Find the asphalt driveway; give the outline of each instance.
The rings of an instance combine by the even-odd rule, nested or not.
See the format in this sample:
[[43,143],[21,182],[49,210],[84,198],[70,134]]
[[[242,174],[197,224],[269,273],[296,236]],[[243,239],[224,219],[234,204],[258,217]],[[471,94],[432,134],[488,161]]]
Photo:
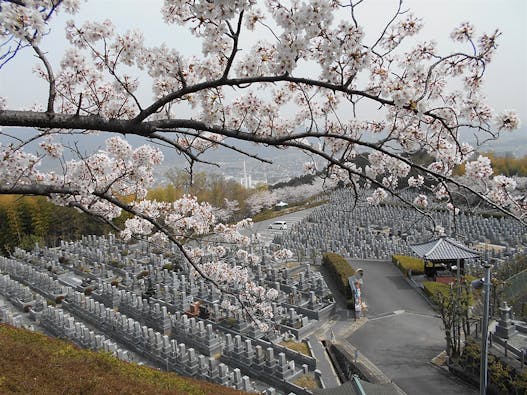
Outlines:
[[453,376],[443,369],[431,364],[431,360],[446,348],[440,320],[432,308],[424,298],[406,282],[399,271],[390,262],[362,261],[358,264],[352,261],[354,267],[361,266],[364,270],[363,296],[369,308],[366,314],[367,322],[346,339],[402,389],[409,394],[478,394],[477,390]]

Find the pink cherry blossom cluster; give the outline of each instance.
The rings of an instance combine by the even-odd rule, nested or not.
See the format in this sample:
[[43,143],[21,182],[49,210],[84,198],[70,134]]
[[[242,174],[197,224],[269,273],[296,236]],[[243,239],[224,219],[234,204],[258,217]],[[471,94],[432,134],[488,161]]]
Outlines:
[[286,249],[279,249],[273,253],[273,256],[276,260],[281,261],[285,261],[292,258],[293,257],[293,253],[290,250]]
[[[0,25],[0,37],[4,38],[12,36],[22,41],[31,41],[37,44],[42,36],[48,32],[48,22],[57,5],[55,0],[24,0],[23,7],[17,2],[2,2],[2,18],[3,22]],[[61,0],[60,9],[70,14],[74,14],[79,10],[80,0]]]
[[477,160],[465,163],[465,167],[466,175],[478,179],[483,179],[488,178],[494,173],[492,168],[490,158],[480,155]]
[[385,189],[380,188],[376,188],[371,195],[367,197],[367,202],[372,205],[376,205],[384,201],[388,196],[388,194]]
[[414,199],[414,205],[418,207],[425,208],[428,206],[428,199],[426,195],[420,194]]
[[[144,34],[137,30],[122,31],[108,19],[101,22],[66,22],[66,39],[70,45],[60,62],[38,46],[50,29],[53,13],[62,9],[74,15],[80,8],[80,0],[27,0],[1,3],[0,38],[16,41],[34,52],[39,65],[33,69],[49,87],[48,102],[20,112],[16,123],[5,99],[0,97],[0,125],[30,126],[38,131],[36,152],[26,151],[29,141],[12,140],[0,146],[0,182],[4,192],[17,186],[47,186],[42,191],[58,204],[71,205],[111,220],[125,209],[134,215],[126,221],[122,236],[127,239],[137,236],[159,244],[176,242],[195,266],[216,282],[232,289],[247,304],[268,315],[270,296],[252,282],[244,266],[258,264],[259,258],[249,252],[251,239],[239,231],[250,224],[249,220],[231,225],[218,224],[218,216],[225,214],[189,195],[170,203],[145,200],[147,191],[154,181],[154,169],[164,159],[160,150],[146,145],[134,148],[122,137],[109,137],[104,149],[87,155],[74,145],[65,148],[54,136],[108,132],[139,135],[174,148],[193,164],[200,161],[202,153],[219,145],[228,145],[226,137],[286,148],[298,148],[310,156],[306,171],[326,169],[325,184],[256,193],[248,203],[254,213],[281,200],[291,201],[295,195],[311,196],[336,183],[376,188],[366,200],[372,204],[380,203],[397,190],[413,168],[421,175],[408,177],[408,184],[418,196],[410,203],[422,211],[430,207],[430,196],[423,192],[430,187],[434,197],[456,214],[449,192],[461,182],[452,176],[455,167],[463,164],[470,183],[468,190],[487,202],[523,220],[527,219],[527,204],[513,179],[494,174],[490,160],[482,156],[473,161],[472,156],[479,149],[461,141],[463,128],[482,135],[482,140],[498,138],[500,132],[519,128],[520,118],[513,110],[495,111],[486,103],[481,88],[486,67],[496,53],[500,31],[479,34],[468,21],[455,28],[450,37],[466,50],[443,55],[434,42],[410,39],[422,30],[422,20],[399,7],[373,39],[365,34],[357,11],[363,2],[276,0],[165,0],[160,12],[165,23],[183,26],[202,42],[201,52],[186,56],[169,44],[146,46]],[[411,154],[424,149],[434,160],[426,166],[412,162]],[[62,173],[39,171],[42,159],[59,161]],[[227,268],[225,245],[236,245],[238,265]],[[292,252],[276,251],[276,260],[289,260]],[[364,117],[362,108],[379,108],[376,116]],[[259,40],[245,40],[246,28],[252,29]],[[145,100],[143,85],[151,85],[152,100]],[[351,16],[344,21],[336,17],[343,8]],[[66,160],[63,155],[66,150],[77,155],[75,160]],[[132,196],[134,201],[124,204],[123,196]],[[358,157],[367,161],[359,166]]]

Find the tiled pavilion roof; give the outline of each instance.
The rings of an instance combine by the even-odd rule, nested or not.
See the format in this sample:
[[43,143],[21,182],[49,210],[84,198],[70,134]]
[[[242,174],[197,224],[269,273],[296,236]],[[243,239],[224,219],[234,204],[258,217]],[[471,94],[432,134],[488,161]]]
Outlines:
[[424,243],[411,245],[410,247],[414,252],[416,254],[426,260],[431,261],[441,261],[463,259],[472,259],[477,258],[480,256],[478,252],[469,248],[460,242],[448,237],[441,237]]

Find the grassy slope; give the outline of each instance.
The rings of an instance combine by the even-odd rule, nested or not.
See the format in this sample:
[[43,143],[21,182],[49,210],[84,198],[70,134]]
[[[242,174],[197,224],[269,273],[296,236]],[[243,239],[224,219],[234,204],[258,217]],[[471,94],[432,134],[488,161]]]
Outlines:
[[106,353],[99,353],[81,349],[68,342],[56,339],[37,333],[0,324],[0,394],[156,394],[239,395],[245,393],[233,389],[206,382],[179,376],[174,373],[166,373],[144,366],[123,362]]

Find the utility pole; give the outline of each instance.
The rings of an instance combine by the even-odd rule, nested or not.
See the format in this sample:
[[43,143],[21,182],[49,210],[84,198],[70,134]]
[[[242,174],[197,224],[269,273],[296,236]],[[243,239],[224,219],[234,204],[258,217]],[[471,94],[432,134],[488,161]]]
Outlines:
[[480,395],[486,395],[487,383],[487,372],[488,350],[488,339],[489,333],[488,329],[489,315],[490,291],[491,279],[491,265],[488,261],[483,264],[485,270],[485,274],[483,286],[484,292],[484,306],[482,327],[481,348],[480,377]]

